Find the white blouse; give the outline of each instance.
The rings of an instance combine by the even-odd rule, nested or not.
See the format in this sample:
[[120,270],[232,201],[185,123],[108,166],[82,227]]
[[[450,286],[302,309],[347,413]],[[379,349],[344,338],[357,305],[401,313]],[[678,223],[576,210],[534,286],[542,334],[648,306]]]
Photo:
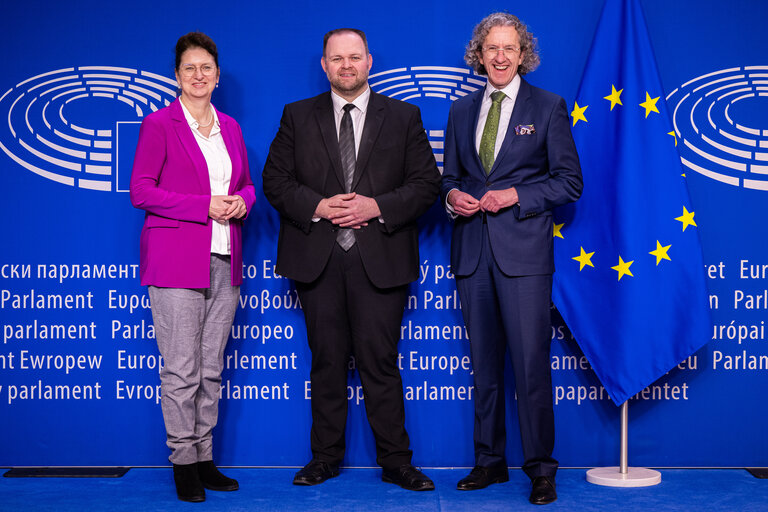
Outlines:
[[[208,137],[203,136],[199,130],[199,124],[180,100],[184,114],[207,164],[211,191],[211,195],[228,195],[232,171],[232,164],[221,131],[218,115],[211,104],[211,110],[213,118],[213,126]],[[226,255],[231,254],[229,221],[219,222],[214,220],[213,225],[211,244],[211,253]]]

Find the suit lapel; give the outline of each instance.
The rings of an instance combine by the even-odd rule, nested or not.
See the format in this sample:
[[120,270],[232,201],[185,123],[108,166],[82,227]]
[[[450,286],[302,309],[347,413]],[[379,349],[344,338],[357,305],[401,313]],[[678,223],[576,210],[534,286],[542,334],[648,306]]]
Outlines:
[[217,109],[222,136],[232,165],[232,172],[230,182],[229,193],[236,189],[243,171],[241,163],[240,148],[238,142],[235,138],[235,129],[227,118],[223,118]]
[[330,93],[329,92],[320,96],[315,106],[315,115],[321,135],[338,181],[343,191],[345,182],[344,180],[338,142],[338,138]]
[[201,189],[210,193],[210,182],[207,164],[200,148],[184,115],[179,98],[171,105],[171,118],[174,122],[173,123],[174,130],[179,138],[182,146],[187,153],[193,163]]
[[473,154],[474,160],[476,167],[483,176],[485,176],[485,172],[477,150],[477,127],[484,93],[485,89],[483,88],[474,95],[472,102],[469,108],[469,115],[473,122],[466,125],[470,127],[471,132],[469,139],[471,143],[469,154]]
[[489,176],[496,170],[509,152],[516,139],[515,127],[521,124],[526,124],[530,123],[529,112],[530,108],[528,102],[530,95],[530,87],[525,80],[521,79],[520,86],[503,143],[495,160]]
[[360,180],[379,134],[385,118],[386,110],[384,102],[381,101],[377,94],[371,91],[358,153],[356,160],[355,173],[353,179],[352,190],[355,190]]

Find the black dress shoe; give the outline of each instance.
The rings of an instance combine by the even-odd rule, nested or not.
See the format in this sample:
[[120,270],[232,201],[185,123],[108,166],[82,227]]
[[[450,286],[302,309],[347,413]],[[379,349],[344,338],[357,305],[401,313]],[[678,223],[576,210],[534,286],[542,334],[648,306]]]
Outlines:
[[405,464],[395,469],[383,469],[382,478],[383,482],[393,483],[407,490],[418,491],[426,491],[435,489],[434,483],[417,468],[410,464]]
[[494,466],[490,467],[482,466],[475,466],[468,476],[459,481],[457,485],[457,490],[477,490],[482,489],[492,484],[507,482],[509,479],[507,466]]
[[339,470],[338,466],[321,461],[313,460],[296,473],[293,482],[294,485],[299,485],[308,486],[320,484],[331,478],[335,477],[339,475]]
[[529,499],[530,503],[540,505],[548,504],[554,502],[557,498],[555,487],[554,479],[548,477],[540,476],[533,479],[532,484],[532,490]]
[[198,475],[203,486],[207,489],[218,491],[234,491],[239,489],[239,485],[236,480],[229,478],[222,474],[212,461],[203,461],[197,463]]
[[177,495],[179,500],[189,502],[201,502],[205,501],[205,492],[199,477],[196,463],[180,465],[173,464],[173,472]]

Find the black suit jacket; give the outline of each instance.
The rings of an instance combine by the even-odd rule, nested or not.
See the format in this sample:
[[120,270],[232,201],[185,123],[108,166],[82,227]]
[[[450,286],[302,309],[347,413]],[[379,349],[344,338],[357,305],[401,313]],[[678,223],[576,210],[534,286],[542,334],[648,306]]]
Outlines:
[[[385,288],[403,285],[417,279],[419,262],[417,220],[435,200],[439,192],[440,176],[417,107],[371,92],[358,154],[352,191],[377,200],[383,222],[373,218],[367,226],[355,231],[358,248],[368,277],[375,286]],[[286,105],[278,132],[270,148],[263,172],[263,186],[266,197],[282,216],[278,244],[277,273],[305,284],[314,281],[322,272],[334,246],[338,228],[326,220],[312,222],[313,213],[321,199],[345,192],[343,174],[330,92]]]

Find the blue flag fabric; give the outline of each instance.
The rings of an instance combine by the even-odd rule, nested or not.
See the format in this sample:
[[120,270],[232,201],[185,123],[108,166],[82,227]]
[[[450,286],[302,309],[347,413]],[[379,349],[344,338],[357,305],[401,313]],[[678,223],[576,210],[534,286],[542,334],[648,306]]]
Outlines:
[[555,211],[555,251],[557,271],[554,276],[553,301],[615,405],[619,405],[648,386],[710,340],[711,328],[703,263],[694,210],[690,202],[676,144],[642,11],[638,0],[606,0],[571,116],[584,177],[584,192],[580,200]]

